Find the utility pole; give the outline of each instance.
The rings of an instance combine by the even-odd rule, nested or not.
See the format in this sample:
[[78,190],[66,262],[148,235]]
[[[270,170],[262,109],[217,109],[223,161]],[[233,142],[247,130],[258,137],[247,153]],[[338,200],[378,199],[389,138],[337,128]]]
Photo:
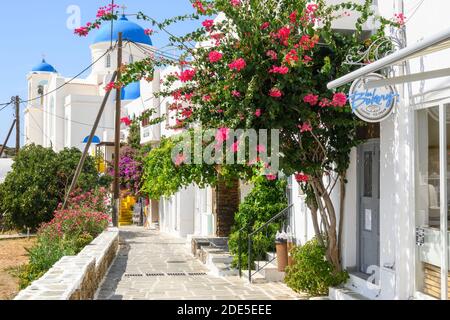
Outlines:
[[[116,99],[115,122],[115,140],[114,163],[114,171],[113,194],[114,194],[113,207],[112,221],[114,227],[118,227],[118,220],[120,204],[119,172],[120,145],[120,129],[121,125],[120,121],[121,117],[121,89],[119,86],[116,90]],[[122,32],[119,32],[118,37],[118,44],[117,67],[117,77],[119,84],[121,80],[122,53],[123,36]]]
[[5,149],[11,134],[13,130],[16,123],[16,119],[15,118],[11,126],[4,143],[3,144],[0,150],[0,158],[2,157],[4,149]]
[[13,98],[15,102],[15,107],[16,125],[16,156],[18,155],[20,148],[20,98],[21,97],[17,96]]

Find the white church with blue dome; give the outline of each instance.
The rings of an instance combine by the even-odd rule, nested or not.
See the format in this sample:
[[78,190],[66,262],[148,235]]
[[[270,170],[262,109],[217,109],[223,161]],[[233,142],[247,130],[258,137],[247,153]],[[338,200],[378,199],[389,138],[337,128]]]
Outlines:
[[[117,49],[106,55],[111,43],[111,31],[110,24],[106,24],[97,31],[90,46],[92,62],[100,60],[94,64],[89,75],[83,79],[76,79],[61,87],[72,78],[58,74],[57,68],[44,59],[32,69],[27,76],[28,84],[28,100],[32,100],[25,109],[25,128],[26,144],[32,143],[46,147],[50,147],[57,151],[67,148],[75,147],[82,150],[94,122],[102,101],[106,93],[105,87],[110,81],[113,73],[117,67]],[[152,41],[143,28],[123,15],[119,20],[115,21],[113,32],[113,43],[117,41],[119,32],[123,33],[124,44],[123,49],[123,63],[130,63],[149,57],[145,49],[151,50],[153,45]],[[160,71],[156,71],[153,83],[143,81],[130,84],[122,89],[122,117],[138,115],[145,109],[161,106],[158,99],[152,94],[160,89]],[[114,139],[115,94],[111,94],[96,133],[95,144],[104,147],[105,156],[108,161],[112,160],[112,147]],[[142,134],[142,143],[157,143],[160,138],[159,128],[147,128],[143,127]],[[123,127],[122,139],[126,138],[127,128]],[[80,63],[80,70],[91,62]],[[92,151],[96,150],[94,145]]]

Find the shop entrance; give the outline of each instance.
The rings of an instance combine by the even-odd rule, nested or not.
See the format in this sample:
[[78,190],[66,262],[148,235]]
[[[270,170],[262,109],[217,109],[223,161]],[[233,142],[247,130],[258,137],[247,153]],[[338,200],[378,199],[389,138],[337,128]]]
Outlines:
[[367,142],[359,146],[358,151],[359,202],[358,227],[359,246],[358,251],[358,271],[368,275],[372,274],[380,264],[380,217],[379,213],[380,201],[380,139],[372,139]]

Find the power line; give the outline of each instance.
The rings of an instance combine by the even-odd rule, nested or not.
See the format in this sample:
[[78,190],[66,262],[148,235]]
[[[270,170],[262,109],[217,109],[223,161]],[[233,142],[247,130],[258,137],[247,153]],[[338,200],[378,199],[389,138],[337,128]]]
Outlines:
[[6,104],[1,104],[0,106],[4,106],[0,109],[0,113],[2,111],[12,104],[12,101]]

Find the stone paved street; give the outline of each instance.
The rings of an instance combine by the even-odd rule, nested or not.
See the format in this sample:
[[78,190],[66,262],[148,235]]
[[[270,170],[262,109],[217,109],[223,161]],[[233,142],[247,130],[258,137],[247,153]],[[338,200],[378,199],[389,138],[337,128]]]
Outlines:
[[143,299],[154,300],[241,300],[271,300],[278,299],[282,300],[307,299],[297,294],[281,283],[249,284],[238,277],[219,277],[208,275],[208,269],[200,262],[192,257],[184,240],[154,231],[146,230],[136,227],[121,228],[121,246],[117,257],[97,294],[97,299],[102,300],[109,299],[124,300]]

